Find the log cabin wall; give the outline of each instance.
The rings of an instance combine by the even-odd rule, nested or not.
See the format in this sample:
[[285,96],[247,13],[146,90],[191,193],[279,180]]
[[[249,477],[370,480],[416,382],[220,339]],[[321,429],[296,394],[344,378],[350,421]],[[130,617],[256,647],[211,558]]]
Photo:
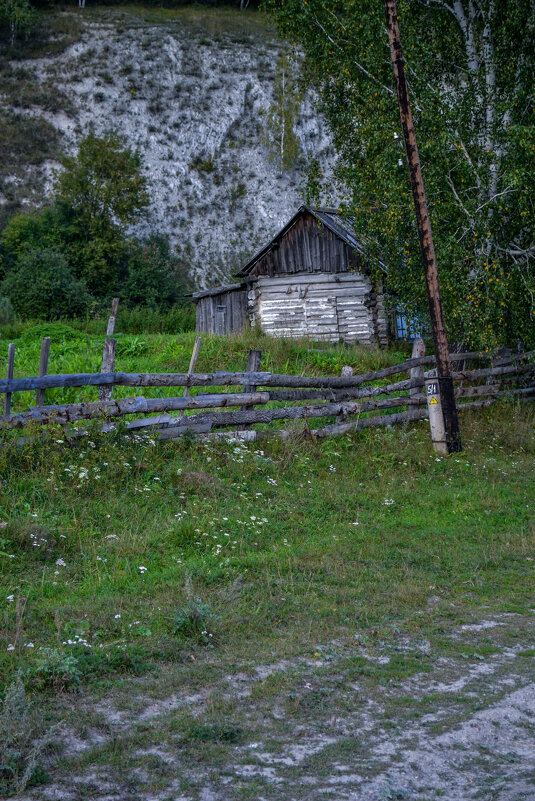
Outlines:
[[386,344],[386,322],[382,308],[382,292],[375,292],[368,276],[361,273],[302,273],[289,276],[259,276],[251,286],[248,296],[249,316],[251,324],[260,326],[265,333],[275,336],[297,337],[306,336],[316,340],[335,342],[342,340],[349,344]]
[[245,283],[218,287],[213,290],[195,293],[193,297],[197,305],[197,330],[222,334],[242,330],[248,322],[273,336],[302,337],[335,342],[387,345],[388,331],[381,286],[373,286],[363,259],[364,245],[356,237],[348,221],[342,219],[336,210],[318,209],[302,206],[286,227],[235,276]]

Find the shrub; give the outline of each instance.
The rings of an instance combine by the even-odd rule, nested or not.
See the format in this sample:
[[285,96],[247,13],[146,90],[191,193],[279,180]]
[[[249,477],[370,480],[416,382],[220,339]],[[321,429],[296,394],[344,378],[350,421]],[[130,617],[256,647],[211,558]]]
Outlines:
[[128,274],[124,286],[123,296],[128,304],[148,306],[153,308],[163,304],[167,305],[183,299],[187,290],[187,281],[182,263],[171,251],[168,239],[162,235],[154,235],[142,244],[132,244],[128,258]]
[[219,616],[213,613],[205,603],[199,597],[193,597],[177,610],[174,620],[173,634],[188,637],[195,637],[205,644],[214,644],[214,634],[209,630],[214,624],[221,620]]
[[27,698],[22,681],[19,677],[7,688],[0,712],[0,795],[3,797],[23,792],[28,785],[41,783],[47,776],[38,764],[38,760],[43,751],[50,743],[58,727],[53,727],[39,737],[37,717]]
[[31,672],[37,686],[43,689],[48,688],[58,691],[71,689],[79,684],[81,676],[77,658],[71,655],[66,655],[55,648],[42,648],[38,653],[36,660]]
[[175,334],[195,330],[195,309],[194,304],[190,303],[186,305],[176,304],[167,310],[160,311],[142,306],[129,309],[124,307],[119,307],[116,326],[116,330],[126,334],[151,334],[155,333],[162,334]]
[[86,338],[83,333],[61,322],[51,322],[38,324],[24,330],[19,337],[20,344],[29,345],[41,341],[43,337],[49,336],[54,343],[61,342],[70,342],[75,343],[80,342],[84,342]]
[[13,308],[12,304],[9,298],[5,297],[0,297],[0,325],[7,325],[11,324],[15,322],[15,312]]
[[88,307],[90,300],[85,284],[74,277],[70,271],[65,257],[57,250],[50,248],[36,248],[21,256],[15,269],[8,274],[0,286],[1,293],[9,298],[16,312],[22,316],[52,320],[62,317],[84,314]]

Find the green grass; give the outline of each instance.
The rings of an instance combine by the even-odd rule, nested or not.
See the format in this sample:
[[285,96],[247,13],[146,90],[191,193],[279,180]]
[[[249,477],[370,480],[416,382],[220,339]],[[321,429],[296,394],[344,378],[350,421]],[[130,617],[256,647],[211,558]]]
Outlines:
[[[432,637],[438,648],[470,660],[486,655],[485,647],[449,645],[444,632],[485,608],[485,614],[530,608],[534,586],[533,411],[530,405],[505,405],[462,415],[464,453],[447,458],[436,457],[430,446],[427,422],[313,443],[297,437],[286,442],[268,441],[260,446],[185,441],[161,443],[92,434],[73,445],[37,440],[23,447],[6,443],[0,455],[0,543],[3,596],[0,600],[1,640],[14,648],[0,651],[2,674],[8,680],[20,669],[34,687],[69,687],[69,664],[62,675],[62,656],[76,659],[75,684],[142,672],[162,663],[182,661],[195,650],[218,649],[237,660],[313,654],[318,646],[366,628],[378,632],[395,623],[416,636]],[[252,336],[227,339],[207,338],[201,349],[198,370],[243,368],[248,345],[262,347],[266,370],[336,373],[344,362],[363,370],[401,359],[402,353],[319,347]],[[185,370],[195,335],[142,337],[142,353],[121,357],[120,369]],[[380,668],[350,656],[347,671],[367,682],[388,683],[427,669],[427,658],[399,656]],[[58,354],[52,349],[51,369],[97,369],[99,352],[84,348]],[[177,615],[189,614],[200,603],[202,625],[177,625]],[[17,366],[25,373],[38,355],[30,347]]]
[[[343,346],[332,347],[305,340],[296,341],[270,338],[251,331],[243,334],[229,337],[204,336],[196,366],[196,372],[223,371],[245,371],[248,350],[255,347],[262,350],[261,370],[308,375],[339,374],[342,366],[349,363],[356,371],[363,372],[398,363],[407,358],[406,346],[400,345],[397,349],[383,350]],[[64,324],[46,323],[18,331],[9,330],[8,334],[20,333],[16,340],[15,377],[37,375],[42,336],[51,335],[51,346],[48,370],[49,374],[74,373],[92,373],[100,371],[104,336],[89,335],[79,330],[67,330]],[[196,335],[194,331],[175,336],[163,334],[121,334],[120,318],[117,327],[116,372],[187,372]],[[46,394],[45,403],[70,403],[85,400],[96,400],[97,392],[95,387],[50,390]],[[144,388],[140,391],[126,387],[116,387],[113,397],[125,397],[141,393],[146,397],[162,397],[180,394],[181,388]],[[12,397],[12,411],[22,411],[35,402],[31,393],[18,393]],[[2,337],[0,341],[0,372],[5,374],[9,337]],[[194,387],[190,394],[195,394],[198,390]],[[102,330],[105,322],[99,320]]]

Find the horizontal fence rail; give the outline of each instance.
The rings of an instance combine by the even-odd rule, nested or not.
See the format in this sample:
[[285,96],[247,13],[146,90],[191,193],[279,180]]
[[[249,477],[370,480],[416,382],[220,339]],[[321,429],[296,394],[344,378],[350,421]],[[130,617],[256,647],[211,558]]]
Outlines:
[[[263,372],[215,372],[203,374],[177,373],[107,373],[50,375],[13,379],[0,379],[0,393],[6,393],[89,386],[170,387],[215,386],[229,386],[247,383],[260,386],[295,387],[328,387],[337,388],[359,386],[364,383],[382,379],[421,366],[434,364],[435,360],[433,356],[410,359],[400,364],[355,376],[296,376]],[[456,362],[470,359],[481,358],[481,354],[471,353],[450,354],[452,361]],[[515,365],[502,368],[503,374],[517,370]]]
[[[223,427],[236,429],[231,435],[246,441],[274,434],[280,437],[290,436],[293,429],[251,430],[252,425],[269,425],[278,421],[309,420],[334,417],[337,422],[307,431],[310,435],[320,438],[376,426],[385,426],[428,417],[427,398],[423,390],[426,380],[434,376],[435,356],[419,356],[395,365],[353,376],[351,368],[343,368],[341,376],[296,376],[262,371],[193,373],[194,357],[187,373],[139,373],[107,372],[84,374],[46,375],[46,366],[40,365],[40,376],[13,378],[14,347],[10,346],[6,379],[0,380],[0,393],[5,394],[4,415],[0,420],[0,430],[21,428],[28,424],[60,424],[68,437],[87,433],[75,424],[93,419],[98,421],[102,431],[115,430],[118,418],[134,417],[125,424],[125,430],[133,434],[145,431],[164,439],[171,439],[189,433],[199,436],[229,436],[229,432],[216,432]],[[460,367],[452,375],[456,384],[455,395],[461,409],[486,405],[502,397],[532,398],[535,394],[533,353],[495,356],[474,352],[451,354],[451,361]],[[45,404],[46,390],[92,386],[98,389],[100,400],[61,404]],[[110,399],[113,386],[185,388],[182,396],[147,398],[140,396]],[[15,393],[36,392],[36,405],[24,411],[11,412]],[[236,392],[213,391],[188,394],[191,387],[205,388],[238,387]],[[369,385],[408,372],[408,378],[377,386]],[[259,367],[261,354],[252,350],[248,362],[249,367]],[[465,363],[491,361],[490,367],[473,368]]]

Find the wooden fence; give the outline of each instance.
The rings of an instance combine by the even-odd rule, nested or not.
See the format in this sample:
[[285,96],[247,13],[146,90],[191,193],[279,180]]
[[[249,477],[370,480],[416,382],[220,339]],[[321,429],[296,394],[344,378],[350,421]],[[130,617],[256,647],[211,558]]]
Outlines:
[[[0,430],[20,428],[31,422],[61,424],[67,436],[81,434],[75,423],[92,419],[100,420],[103,432],[113,430],[117,418],[130,417],[125,430],[132,432],[146,430],[161,438],[177,438],[187,433],[202,436],[230,436],[246,440],[253,440],[271,433],[281,437],[288,437],[292,429],[252,429],[256,425],[288,420],[303,420],[307,435],[325,437],[373,426],[385,426],[428,417],[426,394],[423,390],[426,379],[433,375],[434,356],[424,356],[423,342],[417,343],[413,352],[416,356],[400,364],[354,376],[350,368],[344,368],[340,376],[294,376],[260,371],[260,351],[250,351],[246,372],[193,373],[199,345],[197,341],[188,373],[161,374],[109,372],[55,375],[46,375],[50,340],[44,338],[38,376],[13,379],[15,353],[13,345],[9,347],[7,378],[0,381],[0,394],[4,394],[4,413],[0,420]],[[460,409],[487,404],[503,396],[532,397],[535,393],[533,353],[493,358],[489,354],[458,353],[450,355],[454,366],[455,395]],[[97,387],[99,401],[45,405],[46,392],[56,387]],[[113,386],[142,387],[182,387],[184,392],[170,397],[146,398],[142,396],[111,399]],[[11,413],[12,394],[27,391],[36,392],[36,404],[26,411]],[[105,344],[103,365],[112,363],[108,339]],[[188,393],[192,387],[212,388],[212,392]],[[321,428],[310,428],[307,421],[324,422]],[[221,388],[238,388],[232,392]],[[394,375],[398,380],[387,383]]]

